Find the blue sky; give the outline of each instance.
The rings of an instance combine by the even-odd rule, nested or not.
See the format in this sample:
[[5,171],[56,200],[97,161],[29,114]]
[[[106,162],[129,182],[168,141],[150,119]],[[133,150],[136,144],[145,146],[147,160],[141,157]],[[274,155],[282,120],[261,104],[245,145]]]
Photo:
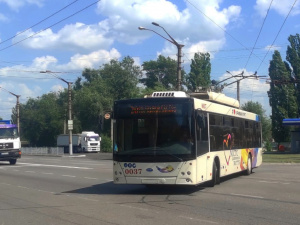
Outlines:
[[[244,72],[245,76],[256,73],[260,76],[268,76],[269,62],[275,49],[279,50],[284,60],[288,43],[287,36],[299,33],[300,23],[299,17],[300,9],[300,2],[293,0],[258,0],[254,1],[244,0],[135,0],[68,0],[0,0],[0,87],[21,96],[20,102],[24,103],[30,98],[35,98],[43,94],[68,88],[66,84],[51,75],[39,72],[48,70],[68,81],[75,81],[85,67],[97,68],[113,59],[121,59],[127,56],[133,57],[140,66],[144,61],[155,60],[159,54],[177,59],[177,51],[176,47],[152,32],[138,30],[139,25],[151,29],[165,35],[163,31],[150,23],[156,22],[165,28],[178,43],[185,45],[183,49],[183,66],[185,70],[189,71],[191,60],[196,52],[209,52],[211,56],[212,71],[211,79],[222,80],[230,76],[226,71],[230,71],[234,75]],[[267,94],[269,87],[265,79],[256,80],[246,79],[241,82],[240,97],[242,104],[249,100],[261,102],[268,114],[270,112]],[[16,103],[16,98],[4,90],[0,90],[0,116],[6,119],[10,119],[12,109]],[[224,93],[232,97],[236,97],[236,84],[225,87]]]

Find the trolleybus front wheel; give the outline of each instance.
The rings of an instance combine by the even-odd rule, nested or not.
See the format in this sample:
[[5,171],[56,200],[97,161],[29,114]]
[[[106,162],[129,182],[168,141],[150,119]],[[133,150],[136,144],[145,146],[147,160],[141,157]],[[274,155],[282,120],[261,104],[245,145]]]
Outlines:
[[220,184],[220,179],[219,166],[218,168],[217,164],[215,160],[213,164],[212,175],[212,180],[208,183],[210,187],[214,187],[216,184]]
[[248,156],[247,163],[247,168],[245,172],[246,175],[250,175],[252,172],[252,161],[250,153]]

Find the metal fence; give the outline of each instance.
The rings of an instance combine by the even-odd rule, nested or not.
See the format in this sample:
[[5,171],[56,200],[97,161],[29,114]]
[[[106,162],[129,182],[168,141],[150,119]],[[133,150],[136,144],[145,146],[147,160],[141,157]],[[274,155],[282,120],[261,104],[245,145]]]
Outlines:
[[62,147],[22,147],[21,150],[22,154],[25,155],[60,155],[58,156],[64,155],[64,148]]

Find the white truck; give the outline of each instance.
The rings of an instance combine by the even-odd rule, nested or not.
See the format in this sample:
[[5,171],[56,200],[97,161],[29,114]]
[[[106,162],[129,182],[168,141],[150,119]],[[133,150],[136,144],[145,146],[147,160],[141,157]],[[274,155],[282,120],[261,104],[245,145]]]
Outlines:
[[[95,133],[92,131],[84,131],[80,134],[73,134],[72,137],[72,141],[73,151],[74,153],[83,152],[100,152],[100,148],[101,138],[99,134]],[[57,137],[57,147],[63,147],[64,149],[64,153],[68,153],[69,151],[69,135],[67,134],[62,134]]]
[[21,158],[21,145],[20,138],[18,134],[18,129],[17,125],[13,124],[11,124],[10,120],[0,120],[0,161],[8,161],[12,165],[16,164],[18,158]]

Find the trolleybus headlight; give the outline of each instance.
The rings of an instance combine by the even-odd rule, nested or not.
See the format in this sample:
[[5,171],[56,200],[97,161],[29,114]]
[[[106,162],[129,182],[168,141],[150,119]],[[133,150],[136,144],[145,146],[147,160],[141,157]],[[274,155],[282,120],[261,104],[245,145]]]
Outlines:
[[184,177],[185,173],[185,172],[181,172],[181,173]]
[[191,172],[189,171],[186,173],[189,175],[191,175]]
[[115,173],[116,176],[118,174],[116,170]]

